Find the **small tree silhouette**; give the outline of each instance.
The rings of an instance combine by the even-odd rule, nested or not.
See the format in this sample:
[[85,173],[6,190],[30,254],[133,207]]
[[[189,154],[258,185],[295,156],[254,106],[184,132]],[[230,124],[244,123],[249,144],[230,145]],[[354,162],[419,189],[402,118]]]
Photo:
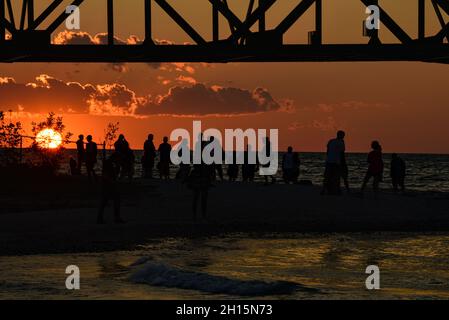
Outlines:
[[[40,161],[40,166],[48,170],[53,174],[59,169],[61,160],[64,158],[64,154],[65,146],[70,143],[70,139],[73,134],[65,131],[66,127],[63,122],[63,117],[57,117],[54,112],[50,112],[45,120],[38,123],[32,122],[32,132],[35,138],[31,148],[33,152],[37,155]],[[42,131],[47,129],[51,129],[60,134],[62,138],[62,143],[56,148],[52,149],[43,147],[36,142],[36,138],[38,134]]]
[[14,123],[11,121],[7,123],[4,118],[4,112],[0,110],[0,149],[3,151],[0,153],[1,157],[0,160],[2,165],[10,166],[19,164],[20,160],[20,149],[22,141],[22,134],[23,130],[21,122],[16,122]]
[[105,143],[108,148],[108,149],[112,149],[112,147],[117,138],[117,134],[119,130],[119,127],[120,123],[118,122],[114,123],[109,123],[104,131],[105,137]]

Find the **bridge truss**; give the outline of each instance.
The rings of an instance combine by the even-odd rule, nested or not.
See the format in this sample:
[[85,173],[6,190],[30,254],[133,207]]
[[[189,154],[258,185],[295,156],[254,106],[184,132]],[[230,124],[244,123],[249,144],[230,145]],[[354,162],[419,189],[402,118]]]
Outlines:
[[[90,1],[105,1],[107,13],[107,43],[100,45],[56,45],[51,43],[51,37],[70,15],[61,6],[64,0],[54,0],[41,12],[36,13],[34,0],[21,0],[20,20],[16,21],[16,15],[12,2],[17,0],[0,0],[0,62],[206,62],[307,62],[338,61],[419,61],[441,63],[449,63],[449,22],[444,15],[449,15],[449,0],[397,0],[405,3],[418,2],[415,25],[418,31],[416,37],[410,36],[382,6],[380,0],[338,0],[342,2],[348,1],[360,1],[364,6],[377,5],[380,10],[380,23],[397,38],[397,43],[384,43],[376,30],[363,30],[366,37],[366,44],[331,44],[323,42],[323,0],[290,0],[297,4],[274,28],[267,28],[267,17],[277,0],[248,0],[247,16],[243,20],[231,9],[226,0],[193,0],[196,5],[209,6],[212,17],[211,38],[207,39],[189,23],[182,13],[177,11],[168,0],[134,0],[144,2],[145,14],[145,38],[140,45],[126,45],[114,43],[114,17],[121,13],[114,10],[114,0],[73,0],[71,4],[82,8],[83,3]],[[152,31],[154,20],[154,6],[159,6],[193,41],[189,44],[165,44],[155,43]],[[309,40],[307,44],[284,44],[284,35],[310,10],[315,10],[314,30],[309,30]],[[441,27],[438,32],[431,34],[426,29],[426,10],[430,3]],[[226,19],[230,36],[221,37],[219,18]],[[58,12],[56,19],[49,21],[49,17]],[[361,23],[367,18],[361,13]],[[45,21],[47,28],[41,28]]]

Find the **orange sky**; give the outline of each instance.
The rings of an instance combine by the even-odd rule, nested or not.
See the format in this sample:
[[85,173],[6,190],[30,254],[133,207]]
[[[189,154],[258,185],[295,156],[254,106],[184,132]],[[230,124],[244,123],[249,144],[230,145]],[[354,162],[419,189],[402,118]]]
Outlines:
[[[105,64],[0,64],[0,110],[22,110],[14,115],[26,124],[43,117],[44,112],[54,111],[63,115],[70,131],[74,133],[92,134],[100,141],[107,123],[120,121],[121,129],[135,148],[140,148],[147,134],[152,131],[158,141],[176,127],[191,128],[193,119],[202,119],[204,127],[229,128],[278,128],[280,132],[280,144],[282,148],[292,145],[300,151],[322,151],[327,140],[332,137],[337,129],[347,130],[348,151],[366,151],[372,139],[380,140],[386,152],[449,153],[448,137],[449,133],[449,92],[446,78],[449,71],[449,65],[413,63],[287,63],[237,64],[165,64],[161,65],[131,64],[116,66]],[[362,43],[367,41],[361,35],[361,21],[365,18],[363,5],[357,0],[334,1],[324,0],[324,28],[323,41],[327,43]],[[143,1],[116,0],[116,36],[124,41],[133,35],[143,39]],[[210,6],[207,0],[197,0],[195,7],[185,0],[170,1],[205,38],[210,39]],[[86,0],[81,9],[81,31],[93,36],[106,31],[105,12],[105,1]],[[404,0],[384,0],[380,2],[411,36],[415,36],[416,1]],[[155,6],[154,38],[178,43],[192,41]],[[286,43],[306,42],[308,31],[313,30],[313,8],[286,35]],[[273,8],[267,20],[267,27],[276,25],[298,1],[281,0]],[[244,0],[229,0],[231,8],[242,17],[245,13]],[[199,113],[218,112],[218,115],[188,117],[177,115],[197,107]],[[437,31],[437,21],[429,9],[429,35]],[[387,30],[381,29],[381,40],[395,42]],[[230,101],[229,111],[233,116],[225,115],[228,105],[218,105],[221,100]],[[93,91],[96,99],[86,104],[85,99]],[[49,1],[38,1],[37,11],[47,5]],[[160,110],[170,110],[171,116],[159,115]],[[66,87],[68,82],[78,82],[70,91]],[[266,94],[273,100],[261,102],[260,98]],[[222,20],[223,37],[228,32]],[[109,104],[107,98],[112,95],[115,99]],[[66,31],[62,27],[53,35]],[[253,107],[258,112],[246,112]],[[181,105],[188,98],[189,105]],[[201,99],[206,94],[211,100]],[[25,85],[34,82],[34,88]]]

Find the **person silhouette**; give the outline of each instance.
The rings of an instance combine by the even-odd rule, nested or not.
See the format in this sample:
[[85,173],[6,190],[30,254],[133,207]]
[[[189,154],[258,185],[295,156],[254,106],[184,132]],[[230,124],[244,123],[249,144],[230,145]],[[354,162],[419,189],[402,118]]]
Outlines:
[[230,182],[234,182],[237,181],[238,176],[239,172],[239,166],[237,163],[237,155],[236,151],[234,151],[232,152],[233,158],[232,164],[229,164],[228,167],[227,174]]
[[252,147],[249,143],[246,150],[244,153],[244,163],[242,166],[242,181],[245,182],[254,182],[256,166],[256,163],[251,163],[251,158],[255,158],[250,155],[253,153]]
[[113,201],[114,211],[114,216],[115,222],[120,224],[126,222],[121,218],[120,209],[121,203],[119,188],[117,184],[117,171],[116,167],[118,164],[117,159],[117,154],[113,154],[110,158],[105,159],[103,163],[102,178],[102,184],[101,199],[97,217],[97,224],[105,224],[104,215],[104,211],[110,199]]
[[[190,172],[191,168],[190,163],[186,163],[182,162],[179,164],[179,168],[176,174],[176,179],[182,181],[180,182],[184,183],[190,174]],[[187,139],[183,139],[180,146],[179,147],[178,155],[182,160],[184,150],[189,150],[188,141]]]
[[124,164],[124,169],[125,167],[124,174],[125,172],[130,182],[132,181],[135,171],[135,158],[134,151],[130,148],[128,148]]
[[[202,158],[200,164],[194,164],[193,169],[190,174],[186,180],[187,184],[187,187],[193,190],[193,201],[192,205],[193,213],[193,218],[196,222],[197,216],[198,203],[201,198],[201,210],[203,220],[207,217],[207,212],[208,196],[209,190],[212,184],[211,178],[212,176],[211,171],[213,167],[205,164]],[[196,150],[202,152],[207,143],[202,140],[200,145],[201,150]]]
[[[223,169],[222,162],[217,163],[215,162],[210,166],[212,167],[211,170],[212,180],[215,181],[216,179],[217,173],[220,181],[223,181]],[[209,138],[209,142],[210,144],[214,143],[215,139],[214,135]],[[224,152],[220,144],[220,148],[222,149],[222,161],[224,158]],[[214,156],[214,152],[213,150],[211,156]]]
[[129,144],[125,138],[126,137],[122,134],[120,134],[117,141],[114,144],[115,151],[117,155],[121,157],[123,155],[121,154],[126,154],[129,148]]
[[115,159],[117,166],[117,170],[119,174],[119,178],[123,177],[126,173],[128,157],[129,157],[129,148],[130,150],[129,144],[125,138],[124,134],[120,134],[117,141],[114,143],[115,153]]
[[377,196],[379,189],[379,184],[383,179],[384,163],[382,157],[383,157],[382,152],[382,147],[378,141],[373,141],[371,144],[372,151],[368,155],[368,160],[367,158],[368,165],[368,169],[363,182],[361,189],[362,195],[370,179],[373,178],[373,189],[377,198]]
[[86,153],[85,159],[86,163],[87,174],[90,182],[91,180],[92,182],[92,176],[96,181],[97,175],[96,177],[95,166],[97,162],[97,155],[98,151],[97,144],[93,141],[93,137],[90,135],[87,136]]
[[203,163],[201,164],[195,164],[187,180],[187,186],[193,190],[193,207],[192,205],[193,213],[193,217],[196,222],[197,216],[197,209],[199,200],[201,199],[201,210],[203,220],[207,217],[207,209],[209,188],[211,187],[211,167]]
[[84,138],[84,134],[83,136],[82,134],[77,137],[79,138],[76,143],[77,151],[77,170],[81,173],[82,164],[84,163],[85,159],[85,153]]
[[345,151],[346,149],[344,140],[346,135],[345,132],[340,130],[337,134],[336,138],[330,140],[327,145],[326,161],[325,168],[322,191],[321,192],[322,195],[326,194],[335,195],[341,194],[340,183],[341,185],[341,172],[342,162],[345,156]]
[[204,135],[203,133],[199,133],[197,137],[196,144],[195,142],[194,149],[194,157],[195,155],[195,154],[200,156],[200,159],[196,159],[199,160],[201,164],[202,160],[202,152],[204,148],[207,144],[209,142],[205,141],[204,140]]
[[291,147],[288,147],[287,153],[284,154],[282,163],[283,175],[284,182],[287,184],[293,183],[297,183],[299,177],[300,167],[300,161],[299,156],[297,152],[293,152],[293,147],[289,146]]
[[392,155],[390,167],[390,175],[394,192],[399,192],[399,188],[403,193],[405,190],[406,165],[405,161],[399,156],[395,153],[392,154]]
[[72,176],[76,176],[80,175],[80,173],[78,169],[77,161],[72,157],[70,157],[69,164],[70,169],[70,173]]
[[171,146],[168,142],[168,137],[164,137],[163,139],[163,143],[159,146],[158,150],[159,154],[159,166],[158,164],[161,179],[169,180],[171,178],[170,177],[169,173],[171,160],[170,157],[172,147]]
[[144,144],[144,153],[142,161],[143,170],[143,174],[144,178],[149,178],[151,179],[153,175],[153,170],[155,161],[156,153],[156,149],[153,142],[154,138],[154,134],[149,134],[147,139]]

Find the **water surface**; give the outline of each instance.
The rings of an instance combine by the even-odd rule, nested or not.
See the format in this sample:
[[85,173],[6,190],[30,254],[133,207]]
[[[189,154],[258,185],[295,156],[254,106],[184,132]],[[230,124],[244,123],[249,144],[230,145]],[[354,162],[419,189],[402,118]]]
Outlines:
[[[99,253],[43,255],[0,258],[0,299],[7,299],[174,299],[239,299],[250,298],[289,299],[449,299],[449,234],[379,234],[338,234],[328,235],[310,234],[274,235],[256,238],[242,234],[200,239],[171,239],[155,240],[133,251],[123,251]],[[72,292],[65,289],[65,267],[74,264],[81,268],[81,291]],[[378,265],[381,271],[381,291],[369,291],[365,289],[366,266]],[[284,283],[299,285],[293,290],[288,285],[273,293],[273,286]],[[229,291],[229,286],[241,289]],[[136,274],[141,281],[137,281]]]

